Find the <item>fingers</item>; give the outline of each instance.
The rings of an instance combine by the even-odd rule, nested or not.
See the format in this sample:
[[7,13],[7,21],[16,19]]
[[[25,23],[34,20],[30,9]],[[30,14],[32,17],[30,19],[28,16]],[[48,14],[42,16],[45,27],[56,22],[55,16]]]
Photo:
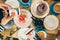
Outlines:
[[11,6],[3,3],[0,3],[0,6],[4,7],[6,9],[11,8]]
[[[12,7],[8,5],[3,3],[0,3],[0,8],[3,9],[4,17],[7,17],[8,15],[7,9]],[[9,16],[9,18],[14,16],[14,14],[13,12],[11,16]]]
[[7,10],[9,6],[9,5],[1,3],[0,4],[0,8],[3,9],[4,17],[2,18],[1,23],[3,26],[5,25],[14,17],[15,13],[16,12],[11,12],[11,16],[8,16],[8,14]]
[[0,3],[0,8],[3,9],[4,16],[1,21],[1,24],[4,26],[5,25],[14,17],[15,13],[14,12],[10,13],[13,15],[9,16],[8,15],[7,9],[9,8],[9,5],[2,3]]
[[15,12],[11,12],[11,16],[9,16],[9,18],[13,18],[15,16]]
[[5,19],[6,18],[8,17],[8,14],[3,11]]
[[3,7],[0,6],[1,9],[3,9],[4,17],[7,17],[8,15],[7,10]]
[[[2,19],[1,24],[4,26],[5,25],[14,17],[15,13],[15,12],[10,13],[13,15],[6,17],[5,17]],[[4,15],[7,16],[7,15],[8,14]]]
[[8,10],[8,6],[6,4],[0,3],[0,8],[3,9],[4,17],[6,17],[6,19],[8,15],[7,8]]

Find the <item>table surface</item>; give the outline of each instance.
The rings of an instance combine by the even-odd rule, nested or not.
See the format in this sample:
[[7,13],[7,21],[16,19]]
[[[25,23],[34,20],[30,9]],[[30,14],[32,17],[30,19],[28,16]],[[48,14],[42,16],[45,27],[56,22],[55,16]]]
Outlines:
[[[47,35],[47,36],[46,40],[55,40],[56,35],[58,31],[59,30],[60,30],[60,22],[59,24],[59,25],[57,29],[51,31],[47,30],[46,29]],[[6,36],[10,36],[10,32],[13,30],[16,30],[17,26],[14,24],[12,28],[5,31],[1,33],[2,35]],[[17,37],[18,31],[17,31],[10,37],[16,37],[17,39],[18,35]],[[45,0],[48,2],[49,6],[53,1],[49,0]],[[30,26],[31,27],[35,29],[35,27],[32,22]],[[60,15],[57,16],[57,18],[59,19],[59,23],[60,21]],[[29,8],[25,8],[30,11],[30,7]],[[3,2],[3,0],[0,0],[0,2]],[[20,6],[21,9],[24,8]],[[34,3],[34,0],[33,1]],[[50,16],[50,13],[49,14]]]

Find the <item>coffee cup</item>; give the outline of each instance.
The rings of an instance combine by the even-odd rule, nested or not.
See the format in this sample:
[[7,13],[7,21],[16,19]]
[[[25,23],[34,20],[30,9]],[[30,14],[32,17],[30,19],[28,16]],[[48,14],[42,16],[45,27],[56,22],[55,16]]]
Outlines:
[[18,0],[21,6],[25,8],[28,7],[32,4],[32,0]]

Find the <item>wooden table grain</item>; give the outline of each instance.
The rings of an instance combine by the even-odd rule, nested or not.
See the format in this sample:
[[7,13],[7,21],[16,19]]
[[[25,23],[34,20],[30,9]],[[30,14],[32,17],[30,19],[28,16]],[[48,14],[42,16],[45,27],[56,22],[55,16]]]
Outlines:
[[[58,32],[58,30],[60,30],[60,22],[59,24],[59,25],[57,29],[50,31],[46,29],[47,35],[47,36],[46,40],[55,40],[56,36],[56,35]],[[12,28],[5,31],[1,33],[2,35],[6,36],[10,36],[10,32],[13,30],[15,30],[17,26],[14,24]],[[18,31],[17,31],[10,37],[14,37],[17,38],[18,37],[17,34],[18,36]],[[51,0],[44,0],[47,1],[49,5],[54,1]],[[31,27],[35,29],[35,27],[32,22],[30,26]],[[57,18],[59,19],[59,23],[60,21],[60,15],[57,16]],[[30,7],[26,8],[26,9],[30,11]],[[22,9],[24,8],[20,6],[21,10]],[[2,1],[6,1],[4,0],[0,0],[0,2]],[[50,11],[49,14],[50,16]],[[33,1],[34,3],[34,0]]]

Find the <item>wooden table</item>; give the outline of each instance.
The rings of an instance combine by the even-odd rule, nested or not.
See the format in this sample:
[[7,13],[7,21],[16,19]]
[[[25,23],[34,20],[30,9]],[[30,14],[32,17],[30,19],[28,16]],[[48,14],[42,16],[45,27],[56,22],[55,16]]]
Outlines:
[[[46,29],[47,35],[47,36],[46,40],[55,40],[56,35],[58,31],[59,29],[60,31],[60,23],[59,26],[57,29],[51,31],[47,30]],[[10,33],[12,30],[16,30],[16,27],[18,26],[14,25],[13,24],[13,28],[7,30],[1,33],[2,35],[6,36],[10,36]],[[11,37],[13,37],[17,38],[18,36],[17,37],[18,31],[14,33]],[[49,0],[45,0],[49,3],[49,5],[54,1]],[[35,27],[32,22],[30,26],[31,27],[35,29]],[[60,22],[60,15],[57,16],[57,17],[59,20]],[[30,11],[30,7],[29,8],[25,8]],[[21,10],[23,7],[20,6]],[[2,0],[0,0],[1,3]],[[34,1],[35,0],[33,0],[33,1]],[[49,12],[49,14],[50,14],[50,13]]]

